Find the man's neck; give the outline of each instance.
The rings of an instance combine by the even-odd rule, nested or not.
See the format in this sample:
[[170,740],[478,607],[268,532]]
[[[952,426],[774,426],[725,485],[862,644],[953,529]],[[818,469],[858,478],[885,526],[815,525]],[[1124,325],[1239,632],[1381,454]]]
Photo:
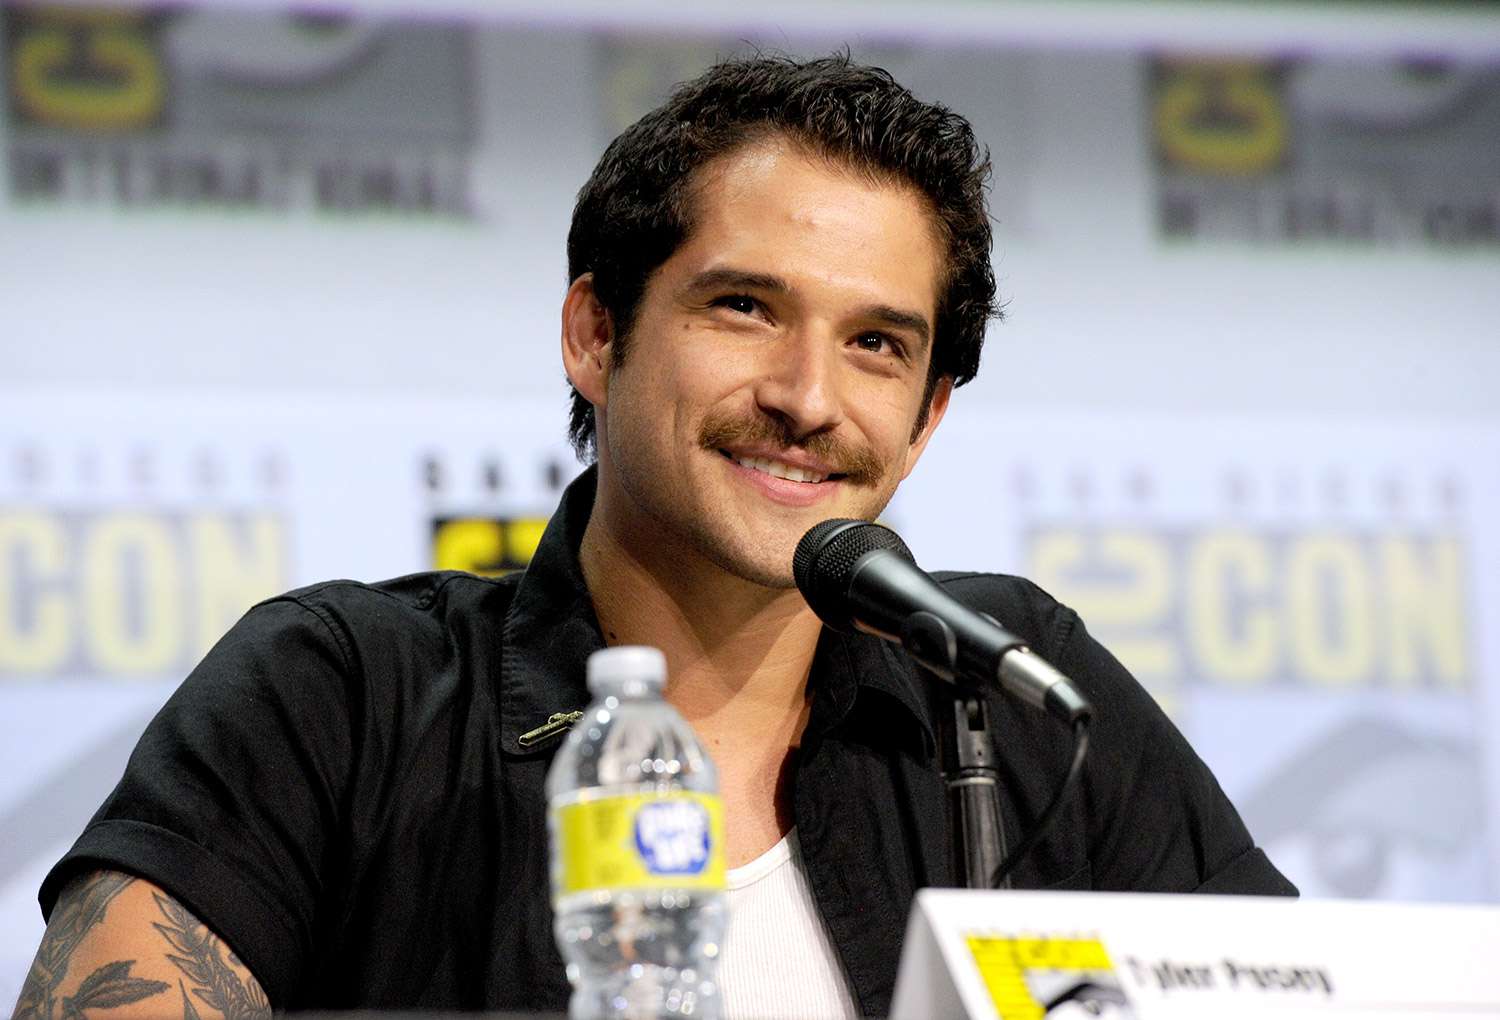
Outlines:
[[656,556],[620,539],[596,512],[584,533],[580,562],[607,644],[650,644],[663,650],[668,662],[667,697],[702,734],[759,717],[803,713],[805,685],[821,626],[795,589],[775,590],[732,577],[702,558],[678,551]]
[[774,844],[792,825],[788,777],[792,749],[798,745],[811,707],[806,683],[822,626],[795,589],[773,590],[732,577],[700,556],[624,543],[596,505],[580,548],[580,562],[607,644],[647,644],[663,650],[669,668],[665,696],[691,724],[716,763],[726,810],[728,865],[745,864]]

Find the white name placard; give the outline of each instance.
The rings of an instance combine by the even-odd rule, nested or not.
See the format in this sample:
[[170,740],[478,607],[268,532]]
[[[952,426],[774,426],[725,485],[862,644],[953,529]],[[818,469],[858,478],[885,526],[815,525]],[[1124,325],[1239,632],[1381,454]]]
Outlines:
[[1500,908],[1209,896],[925,890],[918,894],[908,926],[892,1011],[893,1020],[957,1017],[1033,1020],[1057,1017],[1215,1018],[1264,1017],[1500,1017]]

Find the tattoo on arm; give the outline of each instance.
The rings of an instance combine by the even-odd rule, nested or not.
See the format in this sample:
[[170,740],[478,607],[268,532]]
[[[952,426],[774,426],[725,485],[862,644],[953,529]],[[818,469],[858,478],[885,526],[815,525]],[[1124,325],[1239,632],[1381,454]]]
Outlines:
[[179,985],[183,1001],[183,1014],[184,1020],[201,1020],[201,1017],[188,994],[180,978]]
[[[57,991],[68,971],[73,954],[91,930],[101,922],[111,901],[136,879],[116,872],[97,872],[74,881],[59,898],[37,954],[26,979],[14,1014],[20,1020],[53,1020],[57,1015]],[[88,1009],[107,1009],[139,1001],[168,989],[166,983],[129,976],[134,960],[119,960],[96,968],[79,986],[75,994],[61,999],[62,1018],[83,1020]]]
[[[78,950],[104,920],[111,903],[138,880],[131,876],[106,870],[79,877],[64,890],[55,906],[14,1012],[15,1020],[105,1020],[109,1011],[171,992],[168,982],[132,975],[137,959],[121,959],[101,964],[74,986],[71,981],[65,986],[72,964],[90,961],[90,949]],[[192,983],[191,988],[179,978],[183,1020],[203,1020],[194,999],[230,1020],[264,1020],[272,1015],[266,996],[254,978],[242,979],[245,968],[222,941],[175,899],[148,888],[131,892],[131,898],[150,892],[163,921],[151,925],[167,942],[166,959]],[[161,1004],[150,1008],[159,1015]],[[65,987],[72,988],[72,994],[62,994]]]
[[76,995],[62,999],[63,1017],[69,1020],[85,1018],[85,1009],[108,1009],[136,1002],[168,990],[166,982],[130,977],[130,971],[136,961],[122,960],[103,965],[91,973],[80,985]]
[[[229,965],[240,962],[205,925],[169,896],[153,893],[153,897],[165,922],[152,925],[168,942],[172,950],[167,957],[193,983],[192,994],[209,1007],[222,1013],[226,1020],[262,1020],[271,1016],[269,1004],[257,982],[251,981],[248,987]],[[183,991],[185,1020],[196,1020],[198,1013],[180,980]],[[221,946],[228,957],[228,963],[220,952]]]

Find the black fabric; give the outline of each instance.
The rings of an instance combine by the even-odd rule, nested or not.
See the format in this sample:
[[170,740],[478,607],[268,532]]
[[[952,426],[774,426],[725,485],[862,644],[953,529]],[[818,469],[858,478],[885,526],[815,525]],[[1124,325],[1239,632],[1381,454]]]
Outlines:
[[[187,905],[243,958],[278,1008],[565,1009],[569,987],[552,937],[543,779],[558,741],[526,751],[516,739],[555,713],[585,706],[585,659],[603,643],[576,557],[592,503],[594,474],[588,471],[567,493],[527,572],[494,581],[453,573],[428,573],[373,586],[340,580],[294,592],[253,608],[192,673],[149,726],[116,789],[41,888],[44,914],[68,878],[83,869],[106,866],[147,877]],[[878,639],[823,632],[811,674],[813,706],[792,776],[793,810],[810,885],[863,1013],[888,1011],[907,912],[918,887],[953,885],[944,797],[934,741],[935,698],[896,651]],[[1017,887],[1296,894],[1251,840],[1211,774],[1149,697],[1066,609],[1028,582],[1000,575],[941,575],[954,595],[994,616],[1077,681],[1099,711],[1085,775],[1052,831],[1014,873]],[[1046,805],[1071,756],[1070,735],[1046,716],[997,697],[990,704],[1003,783],[1002,814],[1010,839],[1018,839]]]

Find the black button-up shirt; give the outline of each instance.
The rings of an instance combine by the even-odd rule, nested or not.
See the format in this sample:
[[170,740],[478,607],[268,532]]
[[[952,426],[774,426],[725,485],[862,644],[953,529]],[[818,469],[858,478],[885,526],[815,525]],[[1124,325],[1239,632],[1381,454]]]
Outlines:
[[[594,472],[572,484],[526,572],[497,580],[429,573],[374,586],[333,581],[258,605],[215,647],[148,727],[119,786],[41,888],[45,913],[68,878],[84,868],[110,867],[147,877],[189,907],[244,959],[277,1008],[408,1008],[564,1010],[569,990],[552,935],[544,779],[558,740],[525,749],[517,739],[550,717],[586,705],[585,661],[604,644],[576,555],[593,504]],[[933,727],[944,692],[929,689],[900,653],[876,638],[824,631],[810,672],[811,713],[791,774],[792,807],[809,885],[862,1013],[883,1014],[889,1007],[906,918],[916,889],[954,884],[948,813]],[[1123,890],[1295,893],[1253,843],[1209,772],[1146,693],[1085,632],[1075,614],[1019,578],[971,574],[941,576],[954,595],[999,619],[1077,682],[1098,710],[1086,773],[1052,829],[1015,871],[1015,886]],[[1044,808],[1069,764],[1072,737],[1051,719],[996,695],[990,702],[1004,826],[1014,846]]]

